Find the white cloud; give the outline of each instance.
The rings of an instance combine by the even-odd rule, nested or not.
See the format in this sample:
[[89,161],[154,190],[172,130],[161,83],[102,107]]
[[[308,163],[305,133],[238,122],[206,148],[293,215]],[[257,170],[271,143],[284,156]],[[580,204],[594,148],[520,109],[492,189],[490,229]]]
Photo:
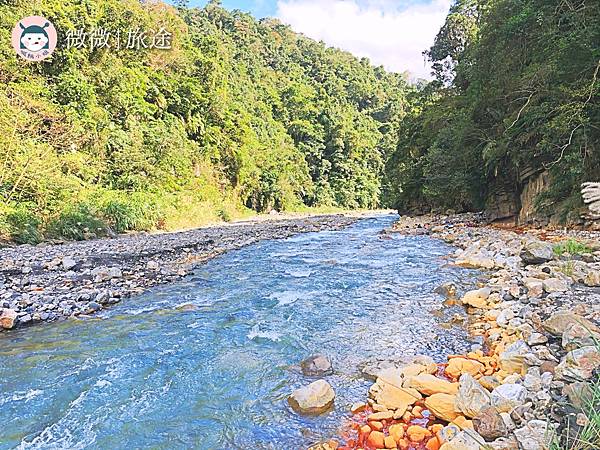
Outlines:
[[428,3],[414,4],[404,1],[382,0],[277,0],[278,18],[283,22],[291,25],[293,29],[317,40],[323,40],[326,44],[346,50],[360,57],[368,57],[375,65],[383,65],[387,70],[401,72],[408,70],[413,77],[430,78],[430,67],[425,65],[422,52],[431,46],[438,31],[443,24],[452,0],[424,0]]

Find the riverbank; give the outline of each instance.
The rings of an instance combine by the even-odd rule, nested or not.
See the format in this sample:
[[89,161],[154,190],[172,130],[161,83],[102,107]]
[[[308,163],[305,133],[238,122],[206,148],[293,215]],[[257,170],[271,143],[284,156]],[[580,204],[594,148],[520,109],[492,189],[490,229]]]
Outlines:
[[267,216],[250,220],[173,233],[139,234],[121,235],[115,238],[65,243],[57,245],[44,244],[36,246],[25,245],[0,249],[0,330],[38,323],[88,316],[155,285],[173,282],[189,274],[194,267],[220,254],[266,239],[281,239],[300,233],[343,229],[367,213],[316,215],[303,214]]
[[450,256],[450,263],[465,267],[484,270],[486,275],[477,289],[462,293],[452,283],[435,290],[444,297],[444,305],[463,304],[468,315],[468,329],[473,338],[481,340],[466,355],[451,355],[447,361],[435,361],[427,357],[406,358],[379,371],[365,403],[354,405],[352,419],[341,428],[342,440],[315,445],[313,449],[388,449],[471,450],[487,449],[504,450],[585,449],[600,446],[598,398],[591,398],[599,383],[600,355],[597,344],[600,338],[600,233],[562,230],[506,230],[485,226],[478,215],[402,217],[391,231],[411,235],[428,235],[456,246],[458,250]]

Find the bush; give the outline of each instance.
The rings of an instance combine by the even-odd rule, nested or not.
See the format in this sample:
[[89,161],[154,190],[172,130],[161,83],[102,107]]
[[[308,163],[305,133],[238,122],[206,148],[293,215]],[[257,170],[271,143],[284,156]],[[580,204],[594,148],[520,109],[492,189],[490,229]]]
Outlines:
[[577,241],[573,239],[569,239],[554,246],[553,249],[555,254],[560,256],[566,253],[573,255],[577,255],[587,253],[591,253],[592,249],[586,245]]
[[8,212],[5,217],[6,227],[10,237],[16,244],[36,244],[42,241],[43,237],[40,228],[41,221],[35,216],[33,212],[29,211],[26,206],[21,206],[23,207]]
[[48,224],[47,233],[50,237],[77,240],[81,240],[90,239],[99,236],[106,236],[108,232],[108,228],[105,222],[99,218],[97,214],[86,204],[78,204],[60,213],[59,217],[53,220]]
[[158,228],[163,221],[159,206],[153,198],[147,194],[134,193],[130,195],[119,195],[104,201],[100,209],[102,214],[105,219],[115,231],[121,233],[127,231],[146,231]]

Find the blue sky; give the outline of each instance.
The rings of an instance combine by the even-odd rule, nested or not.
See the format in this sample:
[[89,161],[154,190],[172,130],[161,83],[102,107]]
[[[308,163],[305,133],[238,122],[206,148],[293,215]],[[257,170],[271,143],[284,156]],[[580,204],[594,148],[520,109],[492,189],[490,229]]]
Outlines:
[[[276,17],[296,31],[335,47],[349,51],[359,57],[368,57],[375,65],[383,65],[387,70],[399,72],[409,71],[412,78],[430,78],[430,68],[423,59],[422,52],[431,46],[440,27],[442,26],[452,0],[222,0],[223,6],[229,9],[238,9],[249,12],[258,18],[267,16]],[[208,0],[190,0],[191,6],[204,6]]]

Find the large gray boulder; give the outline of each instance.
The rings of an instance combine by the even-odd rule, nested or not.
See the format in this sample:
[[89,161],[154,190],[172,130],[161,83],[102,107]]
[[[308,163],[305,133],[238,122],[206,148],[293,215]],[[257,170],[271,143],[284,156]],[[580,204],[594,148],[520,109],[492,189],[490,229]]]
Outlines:
[[554,257],[553,249],[552,245],[545,242],[539,241],[529,241],[524,244],[520,254],[520,256],[524,263],[529,264],[542,264],[551,261]]

